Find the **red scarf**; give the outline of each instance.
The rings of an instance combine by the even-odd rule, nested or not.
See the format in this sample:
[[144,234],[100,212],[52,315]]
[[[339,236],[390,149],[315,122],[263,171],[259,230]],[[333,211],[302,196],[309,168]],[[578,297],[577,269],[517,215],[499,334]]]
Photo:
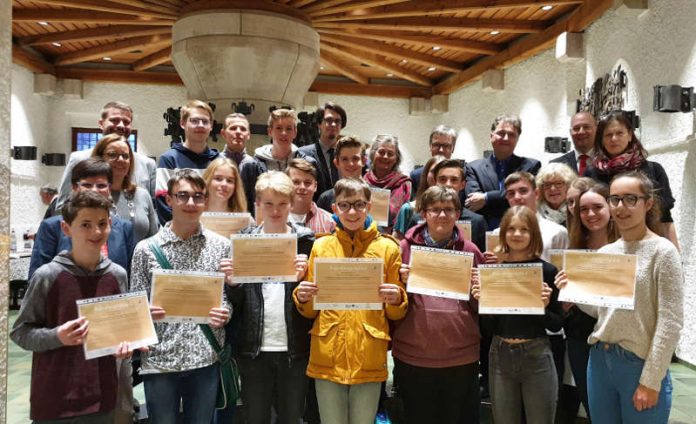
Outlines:
[[638,169],[646,160],[645,156],[642,150],[638,148],[636,144],[633,144],[626,149],[623,153],[618,155],[613,158],[608,158],[602,150],[599,150],[594,157],[592,163],[593,167],[598,170],[599,173],[607,175],[615,175],[624,172]]

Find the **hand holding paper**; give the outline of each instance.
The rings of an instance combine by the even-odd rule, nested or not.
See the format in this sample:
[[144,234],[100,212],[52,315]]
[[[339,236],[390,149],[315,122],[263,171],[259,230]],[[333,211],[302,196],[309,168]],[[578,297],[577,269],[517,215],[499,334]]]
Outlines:
[[66,346],[70,346],[79,345],[83,343],[88,331],[88,321],[83,317],[82,317],[68,321],[58,327],[57,335],[61,343]]

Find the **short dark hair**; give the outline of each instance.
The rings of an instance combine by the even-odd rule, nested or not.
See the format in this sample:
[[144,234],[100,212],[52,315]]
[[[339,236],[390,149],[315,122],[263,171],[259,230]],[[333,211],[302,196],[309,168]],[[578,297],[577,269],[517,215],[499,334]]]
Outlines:
[[458,193],[449,187],[434,185],[423,192],[418,201],[417,212],[423,215],[427,208],[431,205],[438,202],[452,202],[453,206],[459,211],[461,211],[461,202]]
[[40,187],[40,193],[43,193],[53,195],[58,194],[58,191],[55,185],[51,184],[46,184]]
[[62,216],[64,221],[70,226],[77,216],[80,210],[87,208],[104,210],[108,214],[110,213],[111,201],[103,196],[91,190],[84,191],[72,192],[69,198],[62,208]]
[[441,170],[447,168],[456,168],[460,170],[461,177],[463,181],[466,179],[466,174],[465,170],[462,166],[461,160],[451,159],[445,159],[434,166],[432,170],[433,176],[436,177]]
[[293,169],[310,174],[317,181],[317,170],[315,166],[311,163],[305,159],[301,158],[294,158],[289,161],[285,170],[285,174],[289,176],[290,169]]
[[514,127],[517,132],[517,135],[520,136],[522,131],[522,125],[521,121],[519,117],[515,115],[501,115],[497,116],[491,126],[491,132],[495,131],[495,130],[500,123],[506,123],[510,124]]
[[534,175],[528,172],[521,171],[515,172],[509,175],[505,178],[504,182],[504,186],[506,189],[511,185],[521,181],[526,181],[531,185],[532,189],[536,189],[536,183]]
[[364,146],[357,136],[342,136],[338,141],[335,147],[335,158],[339,158],[341,150],[348,148],[352,148],[357,147],[361,148],[361,156],[364,150]]
[[167,183],[167,194],[171,196],[174,195],[173,190],[174,186],[182,180],[186,180],[196,188],[205,192],[207,191],[207,186],[205,181],[202,177],[197,171],[187,168],[176,170],[170,178]]
[[597,129],[595,134],[594,147],[594,154],[601,159],[608,159],[609,157],[603,142],[604,138],[603,134],[607,126],[613,122],[615,122],[626,128],[631,134],[631,139],[625,150],[635,147],[644,160],[648,157],[648,153],[637,137],[635,131],[632,118],[623,110],[614,110],[601,117],[597,125]]
[[117,101],[110,101],[103,106],[100,114],[102,120],[107,118],[109,109],[115,109],[120,110],[128,113],[133,120],[133,111],[130,105],[123,102]]
[[91,157],[82,161],[78,162],[72,170],[71,183],[75,187],[79,181],[92,177],[106,177],[110,185],[113,181],[113,173],[110,164],[99,157]]
[[345,128],[347,124],[347,116],[345,110],[339,105],[331,101],[327,101],[323,106],[318,108],[316,112],[318,118],[316,122],[320,123],[323,121],[326,109],[332,110],[337,113],[341,117],[342,123],[341,127]]

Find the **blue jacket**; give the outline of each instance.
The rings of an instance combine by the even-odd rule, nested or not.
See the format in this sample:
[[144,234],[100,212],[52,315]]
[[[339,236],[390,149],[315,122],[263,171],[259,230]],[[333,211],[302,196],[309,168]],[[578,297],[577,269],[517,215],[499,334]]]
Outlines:
[[[62,216],[59,215],[43,220],[40,225],[36,235],[30,263],[28,279],[30,279],[36,270],[43,265],[52,261],[55,256],[62,251],[72,249],[71,239],[64,234],[61,228]],[[109,259],[129,271],[134,247],[133,228],[131,223],[122,219],[116,215],[112,215],[111,232],[107,242]]]

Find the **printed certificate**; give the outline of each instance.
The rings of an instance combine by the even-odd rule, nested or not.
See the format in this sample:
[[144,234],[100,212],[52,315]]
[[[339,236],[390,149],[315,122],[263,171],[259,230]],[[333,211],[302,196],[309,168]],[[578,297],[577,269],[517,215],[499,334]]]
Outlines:
[[297,254],[297,235],[293,233],[286,234],[237,234],[230,237],[232,244],[232,255],[234,270],[233,283],[252,283],[296,281],[295,261]]
[[89,323],[89,330],[83,345],[86,359],[92,359],[116,353],[120,342],[129,342],[131,349],[135,349],[150,345],[157,344],[158,340],[150,314],[147,293],[143,291],[80,300],[76,301],[78,312],[78,316],[86,318]]
[[376,222],[377,226],[388,226],[389,222],[389,204],[391,191],[387,189],[382,189],[370,187],[371,195],[371,209],[370,214]]
[[407,292],[469,301],[471,273],[473,262],[473,253],[418,246],[412,246],[410,261],[411,269],[409,275],[407,287]]
[[564,255],[565,249],[549,249],[549,262],[556,267],[558,271],[562,270],[564,265]]
[[241,213],[211,212],[204,212],[201,216],[200,221],[203,227],[216,233],[226,238],[233,234],[250,225],[253,221],[251,214],[247,212]]
[[384,263],[382,259],[353,258],[315,258],[314,263],[314,281],[318,288],[318,292],[314,299],[314,310],[328,309],[337,310],[379,310],[383,308],[383,303],[379,295],[379,285],[383,283],[384,273]]
[[486,234],[486,251],[490,252],[494,252],[495,248],[499,245],[499,234],[494,231],[487,231]]
[[509,314],[532,315],[543,315],[545,308],[541,297],[542,291],[543,275],[541,262],[531,264],[502,264],[478,265],[481,286],[480,290],[479,309],[479,314]]
[[206,272],[175,270],[159,270],[153,270],[151,293],[151,305],[164,308],[166,315],[162,322],[192,322],[201,324],[208,322],[210,309],[216,307],[222,307],[222,299],[225,274],[217,272]]
[[637,257],[633,255],[615,254],[568,250],[564,254],[565,269],[568,281],[567,285],[560,291],[559,296],[560,301],[631,310],[634,309]]
[[472,225],[470,220],[458,220],[457,219],[456,224],[462,232],[464,236],[464,239],[467,240],[471,241],[471,239]]

